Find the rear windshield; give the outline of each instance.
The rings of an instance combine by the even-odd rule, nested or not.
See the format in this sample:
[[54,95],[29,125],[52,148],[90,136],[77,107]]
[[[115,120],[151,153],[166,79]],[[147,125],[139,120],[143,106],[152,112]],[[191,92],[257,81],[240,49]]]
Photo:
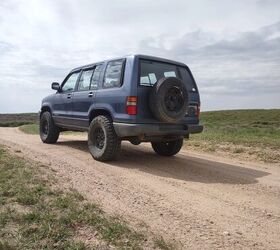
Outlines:
[[157,81],[158,80],[164,77],[176,77],[180,79],[185,83],[188,90],[188,91],[195,92],[197,91],[196,87],[190,74],[185,67],[180,66],[172,64],[154,61],[146,60],[140,60],[140,75],[139,84],[142,86],[153,86]]

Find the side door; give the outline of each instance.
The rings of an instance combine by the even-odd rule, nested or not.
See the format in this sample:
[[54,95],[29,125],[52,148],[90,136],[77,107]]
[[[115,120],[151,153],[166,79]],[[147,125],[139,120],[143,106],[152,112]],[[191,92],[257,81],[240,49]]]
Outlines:
[[[125,73],[126,61],[125,59],[118,59],[116,60],[108,61],[102,71],[103,72],[101,77],[102,79],[100,85],[101,89],[97,92],[95,100],[96,100],[96,107],[104,109],[110,111],[115,121],[131,121],[131,117],[126,113],[127,96],[131,94],[131,84],[123,85],[125,77]],[[131,78],[131,76],[127,70],[126,72]]]
[[59,91],[57,92],[54,105],[53,106],[53,116],[56,124],[59,125],[71,125],[72,123],[72,100],[74,92],[78,77],[79,77],[80,71],[76,71],[78,72],[73,72],[69,74],[63,82]]
[[95,101],[96,91],[98,88],[98,84],[100,76],[101,71],[101,67],[102,65],[100,64],[95,66],[91,68],[87,68],[82,70],[81,75],[78,82],[76,90],[73,97],[73,122],[75,126],[79,126],[86,128],[89,126],[89,120],[88,113],[91,106],[94,102]]

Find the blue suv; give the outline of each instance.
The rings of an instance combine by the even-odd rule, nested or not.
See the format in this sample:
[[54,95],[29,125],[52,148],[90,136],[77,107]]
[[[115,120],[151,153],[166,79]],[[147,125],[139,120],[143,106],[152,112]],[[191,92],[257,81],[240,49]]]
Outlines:
[[56,82],[52,83],[52,88],[57,92],[43,99],[40,114],[40,138],[45,143],[55,143],[58,139],[60,132],[68,130],[79,131],[88,131],[88,142],[89,150],[95,160],[104,161],[115,159],[120,149],[122,140],[127,140],[136,146],[142,142],[151,142],[152,147],[157,154],[164,156],[172,156],[179,152],[183,144],[184,137],[188,138],[190,133],[200,133],[204,128],[199,124],[200,102],[199,93],[195,81],[189,68],[183,63],[145,55],[133,55],[95,63],[73,69],[61,84]]

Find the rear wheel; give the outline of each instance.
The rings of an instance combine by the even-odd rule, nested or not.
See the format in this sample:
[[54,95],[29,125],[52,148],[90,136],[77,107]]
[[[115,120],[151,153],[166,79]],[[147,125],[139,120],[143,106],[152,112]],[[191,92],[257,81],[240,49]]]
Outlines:
[[47,111],[43,113],[40,118],[40,124],[39,128],[40,136],[41,140],[45,143],[52,144],[52,143],[56,143],[58,139],[60,131],[59,129],[54,123],[51,115],[50,112]]
[[108,117],[104,116],[98,116],[93,119],[90,125],[88,135],[88,142],[89,150],[94,159],[101,161],[108,161],[112,160],[116,158],[120,150],[121,142],[120,138],[116,134],[113,125],[111,121]]
[[163,142],[151,142],[153,150],[159,155],[164,156],[172,156],[178,153],[180,150],[183,144],[183,139],[176,139],[178,140]]

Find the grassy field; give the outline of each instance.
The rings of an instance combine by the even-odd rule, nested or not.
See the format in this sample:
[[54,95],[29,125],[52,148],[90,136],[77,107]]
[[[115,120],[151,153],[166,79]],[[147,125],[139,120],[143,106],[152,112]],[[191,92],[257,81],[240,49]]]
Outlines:
[[39,126],[36,124],[25,124],[27,125],[23,125],[19,127],[20,130],[25,133],[30,134],[39,134]]
[[22,113],[20,114],[0,114],[0,127],[15,127],[20,126],[26,124],[30,124],[37,123],[38,117],[39,116],[35,113]]
[[10,153],[0,145],[0,249],[6,250],[19,249],[71,249],[76,250],[81,249],[125,249],[141,249],[148,246],[155,249],[172,249],[175,247],[166,243],[161,237],[150,234],[147,240],[147,232],[142,232],[136,231],[129,226],[125,220],[115,217],[109,216],[105,213],[95,204],[88,202],[81,194],[74,190],[61,190],[53,172],[45,166],[39,165],[37,163],[27,162],[21,158]]
[[205,151],[228,151],[236,154],[243,153],[247,153],[253,155],[262,160],[272,162],[279,160],[280,142],[280,112],[279,108],[274,110],[240,110],[224,111],[202,112],[201,115],[201,122],[204,126],[204,130],[203,133],[192,135],[188,145],[198,148],[201,148]]
[[203,133],[194,136],[195,140],[200,140],[220,142],[229,142],[238,144],[266,146],[278,149],[280,148],[280,110],[235,110],[233,111],[223,111],[205,112],[201,114],[201,121],[205,127]]

